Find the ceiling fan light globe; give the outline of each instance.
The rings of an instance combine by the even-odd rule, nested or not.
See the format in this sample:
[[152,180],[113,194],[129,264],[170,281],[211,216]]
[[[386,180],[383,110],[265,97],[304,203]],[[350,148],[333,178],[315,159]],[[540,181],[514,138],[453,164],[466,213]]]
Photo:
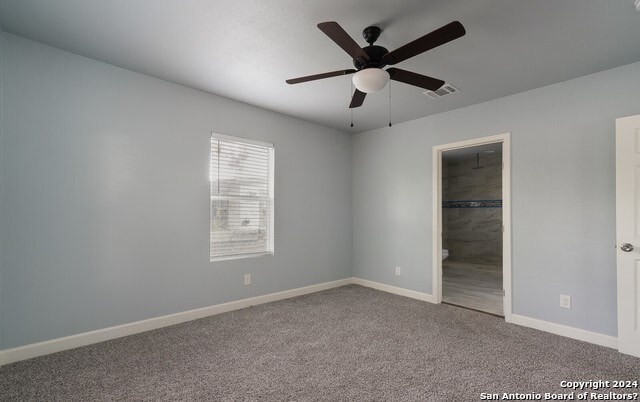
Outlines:
[[390,78],[390,76],[388,72],[379,68],[368,68],[359,71],[353,75],[352,80],[355,87],[360,91],[366,93],[374,93],[379,91],[385,87]]

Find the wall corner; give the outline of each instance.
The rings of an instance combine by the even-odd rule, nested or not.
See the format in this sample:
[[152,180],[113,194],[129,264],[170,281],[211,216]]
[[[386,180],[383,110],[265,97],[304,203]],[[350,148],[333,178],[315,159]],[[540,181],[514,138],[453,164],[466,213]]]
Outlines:
[[[4,33],[0,25],[0,350],[2,350],[3,343],[2,304],[2,291],[3,283],[2,279],[4,266],[3,262],[4,260],[3,248],[4,244],[4,238],[3,234],[4,228],[3,222],[4,208]],[[0,367],[2,364],[2,357],[0,354]]]

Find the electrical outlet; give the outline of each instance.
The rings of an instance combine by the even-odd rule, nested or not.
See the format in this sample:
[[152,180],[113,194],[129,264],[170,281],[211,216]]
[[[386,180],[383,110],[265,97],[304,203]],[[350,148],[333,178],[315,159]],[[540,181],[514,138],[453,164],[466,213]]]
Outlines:
[[251,283],[251,274],[245,274],[244,277],[244,285],[250,285]]
[[401,274],[401,268],[398,266],[396,266],[395,269],[395,274],[396,276],[400,276]]
[[560,307],[568,309],[572,308],[571,307],[571,296],[565,295],[560,295]]

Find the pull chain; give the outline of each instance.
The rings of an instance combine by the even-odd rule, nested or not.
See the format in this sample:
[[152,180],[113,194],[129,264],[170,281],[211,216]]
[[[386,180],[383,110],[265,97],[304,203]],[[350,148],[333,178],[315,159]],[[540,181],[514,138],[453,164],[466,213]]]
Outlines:
[[[351,121],[350,127],[354,127],[353,118],[353,108],[350,107]],[[353,92],[353,81],[351,80],[350,79],[351,83],[349,95],[349,99],[351,99]]]
[[391,118],[391,82],[389,82],[389,117],[389,127],[392,127]]

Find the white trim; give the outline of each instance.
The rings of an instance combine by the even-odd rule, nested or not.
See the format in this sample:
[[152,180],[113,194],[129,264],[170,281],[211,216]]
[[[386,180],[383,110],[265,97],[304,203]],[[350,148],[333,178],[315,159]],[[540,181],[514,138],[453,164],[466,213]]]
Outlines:
[[432,170],[432,195],[433,199],[432,204],[432,242],[433,246],[432,253],[432,294],[436,303],[442,303],[442,292],[441,290],[442,274],[442,213],[441,209],[442,203],[442,196],[441,192],[442,182],[442,152],[439,148],[434,146],[432,153],[432,159],[433,163]]
[[502,217],[504,229],[503,238],[503,287],[505,292],[503,308],[505,322],[511,322],[512,310],[511,234],[511,159],[510,132],[452,143],[434,146],[432,150],[432,195],[433,199],[432,204],[432,240],[432,291],[434,303],[442,303],[442,201],[442,152],[457,149],[493,143],[503,143],[502,161],[503,160],[502,186],[503,200]]
[[273,256],[275,252],[258,252],[258,253],[236,254],[232,255],[228,255],[217,257],[210,258],[210,262],[214,262],[230,260],[249,258],[261,257],[264,256]]
[[517,314],[511,314],[511,323],[539,330],[574,339],[615,349],[618,347],[618,341],[617,337],[612,336],[572,327],[519,315]]
[[[510,314],[511,323],[578,340],[611,348],[617,349],[618,341],[616,337],[602,334],[577,328],[532,318],[515,314]],[[351,279],[353,284],[359,285],[394,294],[432,303],[437,304],[434,296],[430,294],[415,291],[402,288],[381,283],[355,277]]]
[[[83,333],[4,350],[0,350],[0,366],[19,361],[117,338],[160,328],[214,315],[262,304],[294,297],[352,284],[363,286],[390,293],[432,303],[437,303],[433,295],[359,278],[353,277],[255,297],[187,311]],[[511,323],[599,345],[611,348],[617,349],[618,341],[616,337],[611,336],[519,315],[511,314]]]
[[511,154],[510,133],[505,133],[502,145],[502,153],[503,168],[502,177],[502,192],[503,200],[502,215],[504,231],[503,234],[503,287],[505,293],[503,307],[503,312],[505,319],[508,323],[512,321],[512,306],[513,302],[512,297],[512,235],[511,208]]
[[294,297],[352,284],[352,277],[338,280],[279,292],[225,303],[163,316],[92,331],[45,341],[0,351],[0,366],[11,363],[31,358],[100,342],[164,327],[257,305]]
[[424,301],[431,303],[436,303],[433,295],[416,291],[406,289],[381,283],[363,279],[354,277],[352,283],[354,284],[372,288],[378,290],[394,294]]

